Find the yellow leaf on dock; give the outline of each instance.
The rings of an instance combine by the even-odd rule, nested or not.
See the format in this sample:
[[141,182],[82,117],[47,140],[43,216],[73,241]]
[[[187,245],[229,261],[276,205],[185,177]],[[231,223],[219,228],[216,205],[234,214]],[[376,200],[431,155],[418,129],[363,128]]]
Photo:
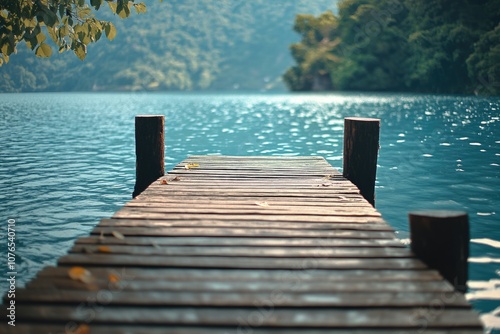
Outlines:
[[112,235],[116,238],[122,240],[126,239],[125,238],[123,234],[117,231],[112,231]]
[[200,165],[196,163],[187,163],[189,164],[185,164],[185,169],[187,170],[199,167]]
[[112,252],[110,248],[111,247],[105,246],[100,246],[97,248],[98,252],[103,253],[110,253]]
[[114,283],[112,284],[117,283],[121,280],[120,279],[119,276],[115,274],[111,273],[108,276],[108,278],[109,282]]
[[256,202],[255,204],[261,207],[269,207],[270,205],[266,202]]
[[82,324],[77,327],[77,328],[70,332],[66,332],[68,333],[75,334],[90,334],[90,327],[86,324]]
[[75,266],[70,269],[69,268],[68,274],[71,279],[78,281],[80,281],[87,284],[91,283],[95,280],[94,279],[92,275],[89,271],[82,267]]
[[167,185],[168,183],[166,179],[162,179],[160,182],[161,185]]

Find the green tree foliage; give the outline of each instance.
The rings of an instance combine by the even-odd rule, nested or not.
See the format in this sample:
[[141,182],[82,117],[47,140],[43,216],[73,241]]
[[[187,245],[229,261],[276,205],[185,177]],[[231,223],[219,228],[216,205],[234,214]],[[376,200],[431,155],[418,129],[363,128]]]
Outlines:
[[130,16],[133,7],[137,13],[146,13],[146,7],[144,3],[134,3],[134,0],[90,0],[90,5],[84,0],[13,0],[0,2],[0,66],[10,60],[10,56],[17,51],[17,45],[23,41],[39,57],[46,58],[52,56],[52,48],[47,41],[49,36],[60,52],[72,50],[81,61],[87,56],[87,46],[91,43],[97,42],[104,33],[110,41],[116,37],[116,29],[113,23],[108,21],[97,19],[94,14],[106,2],[112,12],[122,18]]
[[286,82],[297,90],[325,90],[333,88],[330,73],[330,68],[340,61],[339,57],[335,55],[335,49],[340,43],[340,39],[337,33],[337,19],[331,11],[327,11],[316,18],[312,15],[298,15],[295,22],[294,30],[302,36],[302,41],[291,45],[292,58],[299,64],[293,67],[286,72],[284,77]]
[[[284,79],[291,90],[324,89],[386,91],[409,91],[439,93],[478,93],[499,94],[499,63],[500,52],[499,33],[500,7],[497,0],[343,0],[338,5],[338,16],[328,12],[316,17],[297,15],[295,29],[302,37],[302,42],[290,45],[291,53],[297,64],[285,73]],[[321,59],[332,57],[336,61],[322,62],[321,71],[308,65],[311,55],[322,54],[324,47],[319,40],[310,37],[318,34],[318,19],[328,14],[329,35],[338,38],[338,42]],[[328,73],[331,83],[320,86],[311,84],[311,78],[318,78],[323,73]]]
[[[298,38],[290,28],[297,13],[306,12],[319,14],[332,6],[332,0],[214,0],[169,0],[162,3],[152,1],[147,3],[148,12],[144,15],[132,15],[127,20],[122,20],[104,7],[98,12],[102,20],[112,22],[118,32],[112,43],[102,37],[98,47],[88,47],[85,61],[81,62],[70,53],[54,54],[49,58],[38,58],[33,56],[29,48],[19,46],[17,55],[11,58],[10,63],[0,68],[0,91],[78,91],[101,90],[234,90],[256,90],[285,89],[280,76],[293,61],[286,47]],[[34,80],[20,80],[18,68],[34,75]]]
[[474,46],[474,51],[467,60],[467,63],[469,76],[476,84],[473,88],[476,93],[490,95],[500,95],[500,23],[496,28],[482,35],[479,41]]

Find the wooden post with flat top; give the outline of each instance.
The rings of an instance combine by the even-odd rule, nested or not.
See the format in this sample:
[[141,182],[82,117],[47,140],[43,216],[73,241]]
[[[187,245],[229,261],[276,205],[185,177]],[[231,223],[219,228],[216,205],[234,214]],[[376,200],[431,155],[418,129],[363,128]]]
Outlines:
[[349,180],[357,186],[362,196],[373,206],[375,205],[375,186],[377,163],[379,144],[380,119],[349,117],[345,118],[344,135],[343,168],[343,176]]
[[135,119],[136,160],[136,182],[133,194],[133,198],[137,196],[145,190],[149,185],[160,177],[164,175],[164,116],[158,115],[138,115]]
[[467,289],[468,269],[469,243],[470,234],[469,229],[469,222],[467,213],[460,211],[419,211],[409,213],[411,244],[411,248],[415,255],[430,267],[439,271],[443,277],[451,283],[455,288],[455,290],[465,293]]

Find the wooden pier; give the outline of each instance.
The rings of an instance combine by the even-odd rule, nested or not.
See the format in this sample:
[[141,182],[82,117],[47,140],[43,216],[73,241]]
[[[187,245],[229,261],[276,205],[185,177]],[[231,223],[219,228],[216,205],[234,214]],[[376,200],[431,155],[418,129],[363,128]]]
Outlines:
[[183,161],[108,219],[101,220],[88,237],[78,239],[69,254],[60,258],[56,267],[46,267],[23,289],[16,290],[16,327],[4,326],[9,333],[173,333],[177,334],[220,333],[290,334],[340,333],[377,334],[428,333],[478,334],[483,332],[479,318],[462,295],[436,271],[429,268],[398,240],[393,230],[361,195],[356,187],[321,157],[256,157],[192,156]]

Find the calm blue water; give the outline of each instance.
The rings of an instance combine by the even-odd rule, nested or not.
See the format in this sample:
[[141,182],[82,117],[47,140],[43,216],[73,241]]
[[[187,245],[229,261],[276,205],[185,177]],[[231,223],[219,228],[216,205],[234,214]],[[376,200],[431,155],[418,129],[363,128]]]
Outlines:
[[[162,94],[34,94],[0,95],[0,136],[2,140],[0,172],[0,212],[4,246],[7,219],[15,219],[17,227],[17,259],[18,283],[24,284],[45,265],[54,265],[57,258],[66,252],[76,238],[87,234],[100,219],[110,216],[132,197],[135,173],[134,138],[134,115],[139,114],[164,114],[166,118],[166,142],[167,170],[190,154],[218,153],[228,155],[323,155],[336,167],[342,167],[343,118],[347,116],[378,117],[382,122],[376,205],[388,222],[398,230],[402,239],[408,238],[407,211],[419,209],[449,209],[466,210],[470,216],[472,237],[470,267],[470,290],[467,296],[489,327],[500,329],[500,98],[455,97],[412,95],[218,95]],[[6,284],[1,279],[0,290],[5,292]]]

